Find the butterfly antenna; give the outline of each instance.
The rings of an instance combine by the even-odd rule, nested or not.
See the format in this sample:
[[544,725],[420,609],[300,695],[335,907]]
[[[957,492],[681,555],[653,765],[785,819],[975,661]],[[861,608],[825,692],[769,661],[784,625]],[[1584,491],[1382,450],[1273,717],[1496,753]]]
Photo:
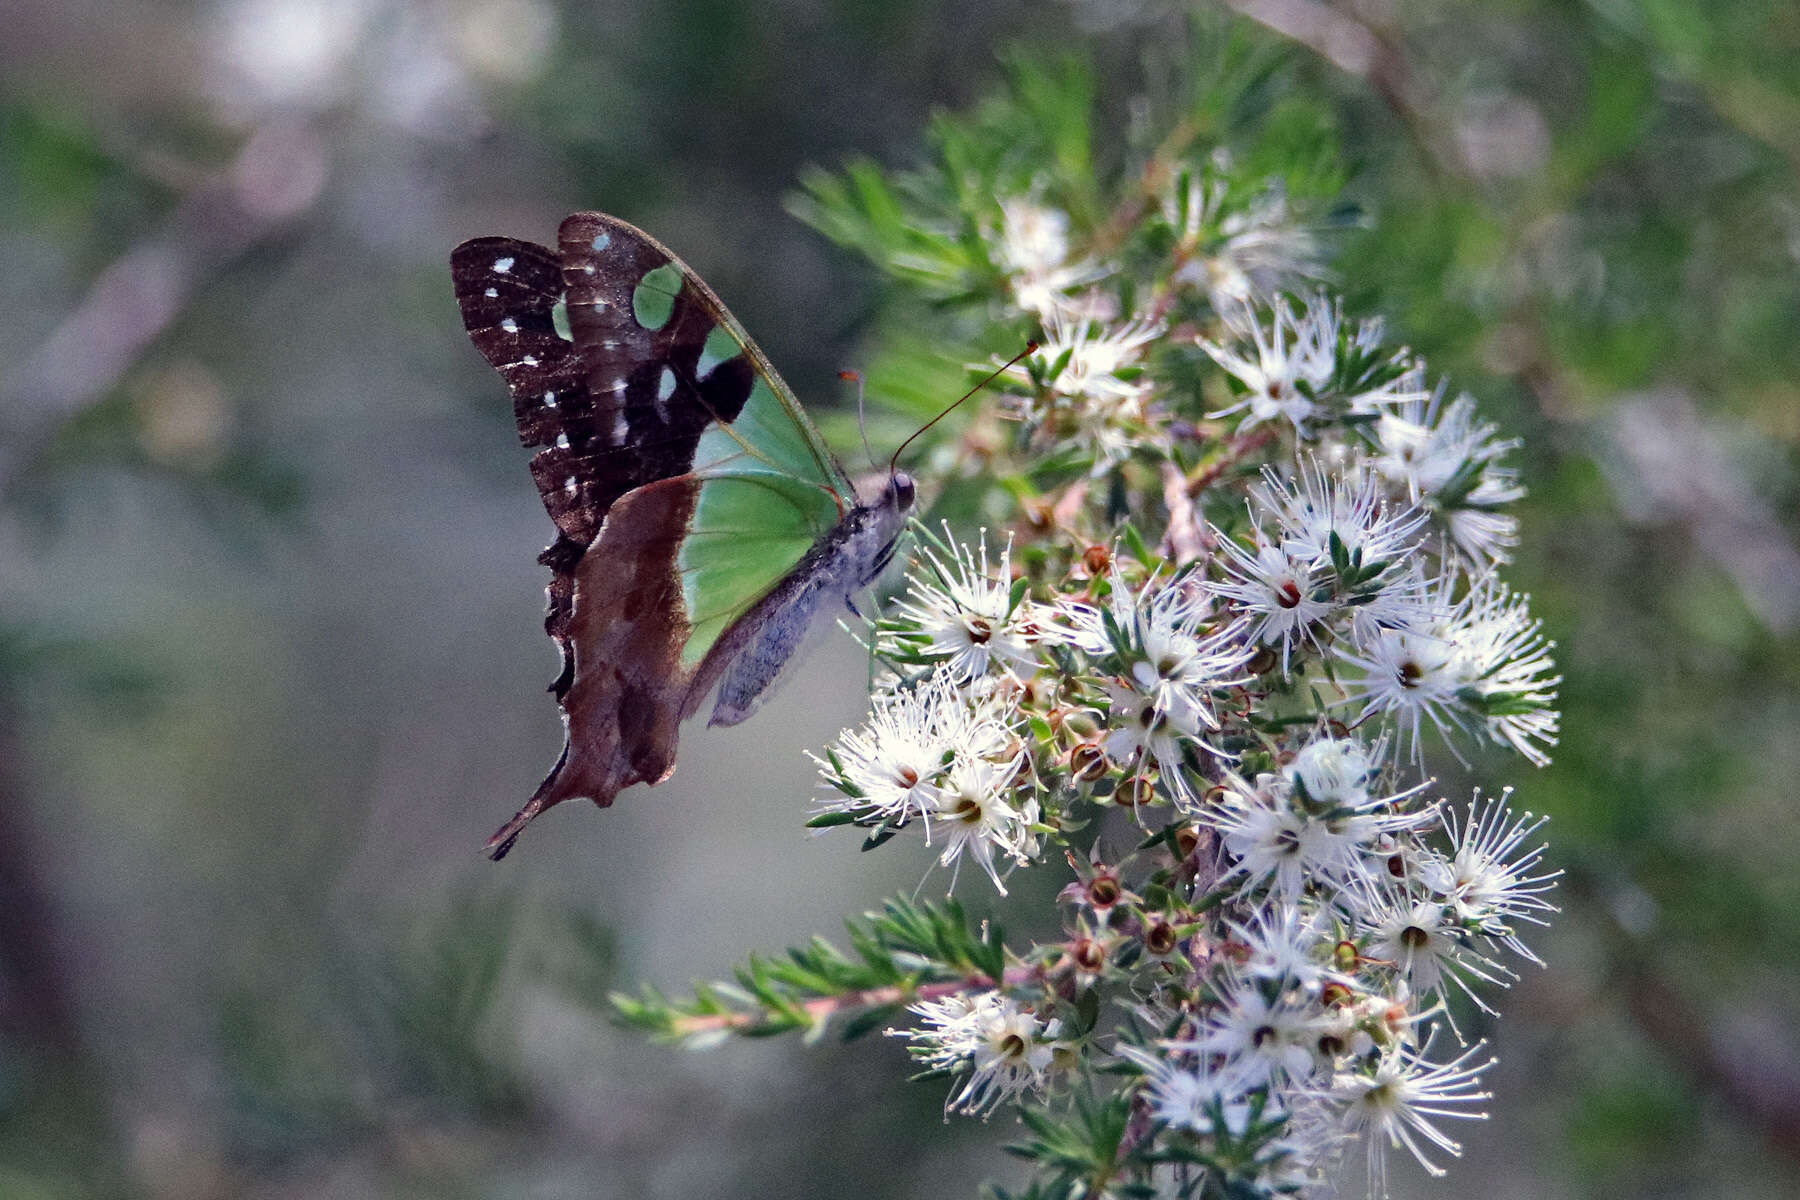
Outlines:
[[992,383],[996,378],[1039,348],[1040,344],[1035,340],[1029,340],[1024,349],[972,387],[968,392],[944,409],[905,440],[895,452],[890,462],[890,474],[895,470],[899,458],[908,445],[974,395]]
[[865,379],[861,372],[850,370],[839,371],[840,380],[854,383],[857,389],[859,430],[866,454],[872,466],[876,465],[877,461],[874,456],[869,440],[866,426]]

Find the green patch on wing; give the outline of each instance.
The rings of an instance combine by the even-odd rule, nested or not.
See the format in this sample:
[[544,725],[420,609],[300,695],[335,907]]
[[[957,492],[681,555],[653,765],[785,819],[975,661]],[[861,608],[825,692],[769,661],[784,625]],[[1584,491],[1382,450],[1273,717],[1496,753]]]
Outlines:
[[681,653],[684,666],[696,665],[724,632],[740,616],[787,575],[810,548],[841,517],[837,493],[817,437],[791,400],[784,402],[767,380],[759,377],[738,419],[728,426],[712,425],[702,437],[695,460],[695,473],[704,478],[693,520],[677,558],[692,632]]
[[644,328],[653,331],[662,329],[671,318],[676,300],[682,290],[683,278],[681,269],[673,263],[666,263],[647,272],[633,290],[632,303],[634,319]]

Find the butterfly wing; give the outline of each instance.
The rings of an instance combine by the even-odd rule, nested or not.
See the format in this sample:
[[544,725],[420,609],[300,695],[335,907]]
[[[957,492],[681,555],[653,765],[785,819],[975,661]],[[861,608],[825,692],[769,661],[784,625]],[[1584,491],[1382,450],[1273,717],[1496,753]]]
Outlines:
[[[563,753],[532,799],[488,844],[497,859],[534,815],[563,800],[585,795],[603,806],[631,782],[659,782],[673,767],[677,725],[694,705],[693,686],[714,676],[722,635],[798,562],[841,512],[840,481],[823,443],[778,375],[709,288],[667,249],[631,225],[600,213],[578,213],[563,221],[557,252],[511,239],[478,238],[453,252],[452,273],[470,337],[511,385],[522,440],[541,447],[531,469],[560,536],[541,558],[553,571],[546,628],[563,653],[563,668],[553,688],[564,709],[567,737]],[[559,309],[568,327],[566,339],[556,330]]]

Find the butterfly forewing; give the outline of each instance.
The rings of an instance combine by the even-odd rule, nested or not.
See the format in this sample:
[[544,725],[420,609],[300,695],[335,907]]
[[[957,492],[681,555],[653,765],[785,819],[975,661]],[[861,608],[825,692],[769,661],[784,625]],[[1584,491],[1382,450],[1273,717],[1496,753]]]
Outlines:
[[588,351],[588,386],[602,421],[621,422],[631,430],[637,450],[670,475],[690,470],[701,478],[694,514],[680,544],[679,566],[690,631],[679,658],[685,667],[699,663],[726,627],[780,580],[843,512],[838,478],[821,440],[779,376],[709,287],[660,243],[626,223],[597,212],[567,217],[559,232],[571,330],[577,344]]
[[583,548],[591,542],[612,496],[597,495],[584,482],[583,450],[591,445],[595,428],[593,403],[586,390],[587,366],[577,347],[557,332],[554,313],[563,296],[563,271],[558,255],[545,247],[515,239],[491,237],[464,242],[452,255],[452,276],[466,329],[475,345],[506,380],[511,391],[520,438],[525,446],[543,448],[533,461],[533,472],[547,509],[561,534]]
[[[625,418],[650,439],[671,439],[651,451],[671,467],[680,456],[680,470],[705,469],[717,463],[718,453],[695,453],[685,439],[705,433],[745,451],[747,458],[816,483],[829,492],[844,486],[818,434],[778,374],[709,287],[664,245],[627,223],[601,213],[577,213],[564,220],[559,233],[567,290],[570,327],[590,366],[589,388],[604,406],[608,397],[620,396]],[[752,416],[761,433],[749,432],[743,419]],[[752,460],[733,469],[758,469]],[[750,415],[743,410],[757,392]]]

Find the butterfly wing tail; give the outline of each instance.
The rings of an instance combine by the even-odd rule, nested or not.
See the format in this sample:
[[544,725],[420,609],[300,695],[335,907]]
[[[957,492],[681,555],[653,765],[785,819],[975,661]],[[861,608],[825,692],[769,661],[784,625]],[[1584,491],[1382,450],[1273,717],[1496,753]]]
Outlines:
[[484,845],[483,850],[487,857],[496,862],[504,858],[527,825],[544,809],[538,797],[534,796],[525,806],[491,836]]
[[620,790],[634,783],[660,783],[673,771],[675,746],[674,731],[680,710],[665,701],[659,704],[640,694],[620,697],[620,711],[641,718],[662,715],[661,728],[655,731],[639,727],[630,717],[622,724],[585,720],[584,749],[571,756],[572,742],[567,743],[553,768],[524,806],[485,842],[483,852],[496,862],[506,855],[530,821],[565,800],[586,797],[600,807],[609,807]]

